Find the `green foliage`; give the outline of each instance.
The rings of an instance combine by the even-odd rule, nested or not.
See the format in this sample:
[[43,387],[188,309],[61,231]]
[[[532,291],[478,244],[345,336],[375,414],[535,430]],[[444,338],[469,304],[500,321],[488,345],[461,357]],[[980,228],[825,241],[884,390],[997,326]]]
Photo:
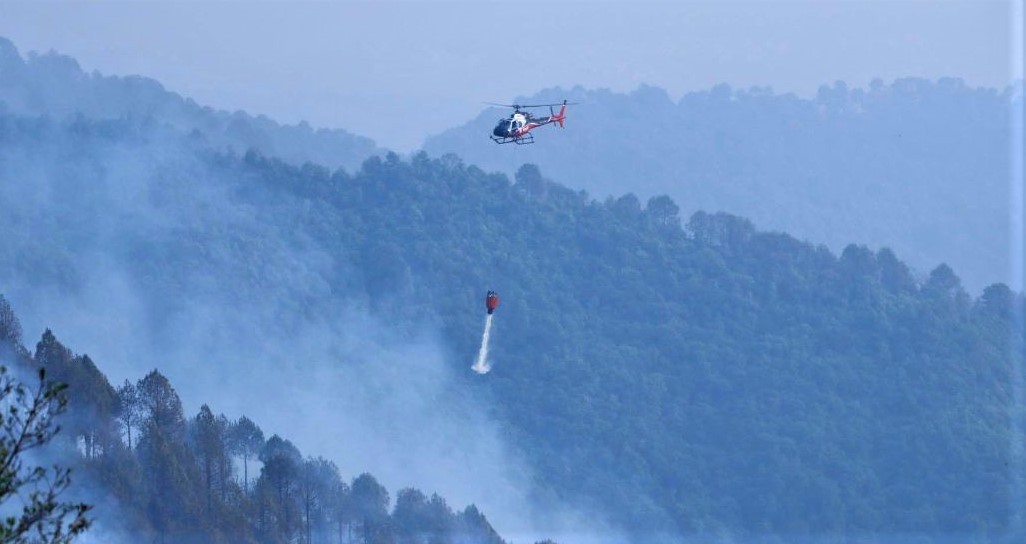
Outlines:
[[[405,163],[394,156],[369,160],[355,176],[310,178],[273,160],[254,158],[227,170],[250,184],[308,195],[311,184],[323,186],[311,200],[331,206],[309,223],[309,232],[324,232],[323,245],[365,276],[362,287],[372,304],[401,323],[405,316],[435,316],[463,361],[473,360],[480,316],[468,311],[487,287],[503,293],[492,351],[502,361],[482,384],[497,402],[497,413],[545,482],[562,492],[601,500],[613,520],[640,535],[656,532],[1001,534],[1010,529],[1009,490],[999,475],[1019,462],[1009,445],[1015,433],[1009,421],[1013,364],[1022,354],[1013,317],[1022,312],[1023,299],[998,284],[977,301],[968,296],[950,267],[941,264],[921,284],[890,250],[851,245],[839,255],[783,234],[758,232],[747,220],[725,214],[694,213],[682,229],[672,200],[654,197],[644,208],[631,196],[599,203],[544,179],[536,168],[521,168],[515,182],[466,166],[450,155],[433,161],[421,153]],[[353,277],[332,277],[332,285],[352,285]]]
[[249,486],[248,465],[249,459],[258,455],[262,449],[265,441],[262,430],[251,420],[244,415],[230,425],[228,429],[228,448],[235,455],[242,457],[244,465],[244,476],[243,489],[248,491]]
[[[410,497],[424,497],[422,492],[408,488],[399,493],[404,502],[391,512],[389,493],[371,474],[360,474],[350,484],[343,480],[335,464],[323,458],[305,458],[291,442],[275,434],[264,441],[262,430],[245,415],[232,422],[203,405],[193,419],[184,418],[181,401],[168,379],[155,369],[134,384],[127,382],[115,391],[88,357],[76,355],[46,329],[33,356],[18,362],[27,369],[45,361],[70,382],[71,386],[46,380],[39,370],[39,388],[29,391],[0,367],[0,399],[6,410],[0,417],[0,504],[18,493],[28,499],[22,514],[0,520],[0,542],[68,543],[90,525],[88,505],[58,500],[62,492],[83,493],[87,487],[116,499],[94,510],[108,530],[134,541],[157,541],[171,544],[216,543],[269,544],[338,542],[365,543],[421,542],[408,536],[432,533],[431,544],[504,544],[482,515],[471,507],[472,514],[454,514],[437,494],[412,506],[423,510],[423,515],[411,515]],[[72,431],[52,454],[75,467],[83,481],[72,488],[68,468],[25,467],[23,453],[53,441],[59,422],[68,422]],[[262,464],[256,483],[240,482],[234,469],[237,458],[257,457]],[[0,296],[0,315],[5,315],[8,331],[20,326],[6,301]],[[139,430],[134,449],[128,441],[130,427]]]
[[[80,263],[93,252],[114,255],[96,241],[119,232],[116,257],[155,315],[173,316],[184,298],[273,300],[275,326],[336,317],[339,305],[355,301],[401,329],[437,323],[456,369],[465,371],[477,350],[482,292],[493,288],[504,296],[493,329],[494,370],[485,378],[467,375],[464,384],[487,399],[509,442],[519,448],[548,493],[597,505],[607,518],[642,540],[654,532],[718,534],[965,535],[981,540],[1010,531],[1011,476],[1021,482],[1022,457],[1015,453],[1014,369],[1022,359],[1022,297],[1001,284],[988,287],[977,300],[966,294],[952,268],[943,264],[921,279],[890,250],[851,245],[838,254],[781,233],[760,232],[746,219],[722,213],[693,213],[681,223],[680,210],[702,207],[702,202],[625,196],[599,202],[544,178],[539,168],[523,167],[514,180],[467,165],[453,155],[371,158],[355,173],[296,166],[253,152],[240,155],[212,152],[131,120],[59,122],[0,115],[0,154],[57,169],[44,206],[23,208],[12,199],[5,217],[4,276],[69,292],[87,285]],[[208,531],[204,480],[193,450],[172,446],[186,441],[188,424],[168,385],[148,376],[142,436],[115,488],[151,499],[153,474],[168,480],[169,516],[150,508],[139,524],[170,535],[171,520],[189,520],[189,531]],[[245,517],[254,540],[277,541],[320,525],[304,520],[302,457],[297,450],[264,467],[254,483],[224,495]],[[377,540],[399,535],[360,481],[360,490],[338,486],[332,522],[337,533]],[[106,193],[121,194],[101,167],[112,154],[161,164],[161,170],[127,178],[164,221],[143,221]],[[79,359],[49,343],[43,356],[68,364]],[[719,105],[730,103],[730,93],[697,97]],[[158,152],[143,142],[150,138],[170,139]],[[301,247],[302,260],[268,259],[267,255],[292,255]],[[755,189],[738,191],[745,199],[764,200]],[[419,520],[415,495],[404,512]],[[41,232],[61,243],[38,244]],[[837,183],[852,181],[850,173],[837,173]],[[115,447],[101,455],[126,455]]]
[[1010,278],[1015,217],[1011,214],[1010,153],[1017,153],[1009,126],[1022,116],[1022,87],[1013,85],[1002,89],[975,87],[958,78],[905,78],[886,83],[877,79],[860,89],[841,82],[822,86],[814,97],[801,97],[757,87],[742,89],[722,85],[672,98],[663,90],[645,85],[630,93],[582,89],[547,89],[533,96],[517,98],[520,103],[544,103],[566,99],[582,103],[569,109],[566,130],[538,129],[538,145],[522,147],[513,152],[506,146],[482,145],[494,124],[495,110],[487,110],[467,123],[426,139],[424,150],[434,155],[454,153],[484,169],[512,173],[529,161],[564,185],[605,198],[631,192],[643,200],[666,193],[677,202],[685,218],[697,211],[725,210],[750,219],[761,227],[826,244],[836,251],[853,241],[894,248],[911,266],[926,271],[942,260],[951,263],[974,294],[994,281],[1021,282],[1026,278]]
[[0,294],[0,343],[6,347],[20,345],[22,338],[22,331],[20,323],[6,299]]
[[118,401],[118,411],[119,423],[125,432],[126,445],[129,450],[133,449],[132,432],[133,428],[138,429],[144,415],[143,409],[137,388],[130,381],[126,379],[123,385],[117,389],[116,393]]

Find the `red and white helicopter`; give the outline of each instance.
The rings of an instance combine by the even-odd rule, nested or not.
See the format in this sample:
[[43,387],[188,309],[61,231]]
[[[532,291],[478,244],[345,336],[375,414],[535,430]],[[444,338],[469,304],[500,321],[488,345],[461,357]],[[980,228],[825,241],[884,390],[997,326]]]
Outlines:
[[[567,105],[574,105],[565,100],[560,104],[524,105],[513,104],[509,105],[488,103],[495,106],[511,108],[515,111],[508,117],[500,119],[492,132],[491,139],[499,144],[514,143],[520,145],[534,143],[534,138],[530,131],[538,127],[553,123],[557,123],[562,128],[564,127],[565,115]],[[530,112],[520,111],[524,108],[550,107],[550,115],[546,117],[535,117]],[[554,106],[562,106],[558,113],[553,110]]]

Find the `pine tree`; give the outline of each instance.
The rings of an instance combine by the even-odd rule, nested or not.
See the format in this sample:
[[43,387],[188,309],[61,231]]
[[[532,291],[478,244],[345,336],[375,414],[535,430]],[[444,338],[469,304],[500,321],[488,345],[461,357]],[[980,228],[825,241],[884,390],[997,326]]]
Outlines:
[[333,510],[334,493],[341,480],[338,470],[335,464],[323,458],[309,458],[301,465],[299,480],[299,496],[302,504],[303,514],[305,543],[310,544],[314,541],[314,534],[321,535],[326,533],[327,525]]
[[185,422],[181,401],[168,379],[154,369],[136,384],[140,405],[143,409],[143,426],[156,429],[182,442],[184,438]]
[[5,345],[9,347],[20,346],[22,339],[22,331],[21,324],[10,305],[4,296],[0,293],[0,345]]
[[206,517],[199,498],[202,485],[197,465],[186,447],[185,423],[180,399],[166,377],[154,370],[137,383],[140,401],[144,409],[144,416],[139,441],[136,448],[138,457],[148,485],[147,495],[144,501],[146,517],[162,539],[201,530]]
[[248,492],[248,461],[259,454],[265,442],[262,430],[251,420],[243,415],[229,427],[229,442],[231,452],[242,457],[244,464],[244,490]]
[[202,473],[205,486],[207,510],[209,514],[213,514],[214,487],[219,485],[222,490],[226,483],[216,481],[222,473],[222,466],[225,456],[226,429],[221,422],[212,412],[208,406],[204,404],[192,423],[191,430],[192,440]]
[[351,495],[356,514],[361,524],[363,540],[367,544],[387,542],[391,534],[388,527],[389,515],[389,495],[386,489],[370,474],[364,473],[354,479],[351,488]]
[[274,491],[277,503],[276,507],[281,516],[277,528],[277,535],[291,539],[297,519],[296,505],[294,501],[297,488],[299,473],[302,462],[302,457],[299,451],[290,441],[283,439],[277,435],[272,435],[267,441],[260,453],[260,459],[263,463],[261,479],[266,480]]
[[136,386],[126,379],[123,385],[117,389],[117,393],[119,405],[119,420],[126,433],[127,445],[130,450],[133,446],[132,433],[133,426],[138,429],[143,413],[142,406]]

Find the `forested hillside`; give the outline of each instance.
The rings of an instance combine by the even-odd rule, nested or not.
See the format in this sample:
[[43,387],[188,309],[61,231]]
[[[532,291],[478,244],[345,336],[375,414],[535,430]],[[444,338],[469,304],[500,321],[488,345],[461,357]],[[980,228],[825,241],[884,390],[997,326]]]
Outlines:
[[310,161],[333,167],[356,168],[366,158],[381,151],[371,140],[340,129],[315,129],[304,122],[294,125],[282,125],[264,116],[254,116],[241,111],[230,112],[214,110],[167,90],[155,80],[135,75],[120,77],[84,72],[75,59],[51,51],[44,54],[30,53],[24,60],[10,40],[0,37],[0,112],[48,116],[60,120],[82,116],[93,119],[131,119],[168,125],[215,148],[231,147],[240,152],[252,148],[297,164]]
[[569,109],[566,130],[547,127],[538,130],[535,146],[497,146],[486,138],[503,111],[488,109],[471,122],[428,139],[423,148],[434,156],[454,151],[470,163],[512,174],[523,163],[537,164],[553,179],[573,189],[583,189],[600,198],[632,192],[644,199],[666,193],[679,203],[685,216],[697,211],[723,211],[749,218],[760,228],[786,232],[798,238],[826,244],[836,252],[853,242],[876,248],[891,247],[916,270],[919,280],[940,261],[952,264],[973,294],[998,281],[1021,286],[1022,278],[1012,278],[1014,228],[1021,228],[1011,204],[1018,181],[1012,179],[1011,156],[1026,154],[1026,149],[1013,149],[1012,120],[1022,117],[1022,88],[992,89],[971,87],[958,79],[927,80],[910,78],[889,82],[873,81],[864,89],[839,83],[821,87],[814,98],[801,98],[763,88],[733,89],[725,85],[672,100],[662,88],[644,87],[626,95],[605,90],[550,89],[515,102],[533,104],[568,100],[581,103]]
[[[335,322],[344,331],[338,308],[355,306],[401,333],[393,342],[409,342],[427,328],[445,348],[444,364],[461,377],[420,405],[429,412],[461,394],[487,401],[510,450],[527,459],[536,490],[532,495],[595,508],[601,518],[645,541],[657,534],[848,536],[914,534],[929,539],[955,535],[984,539],[1016,531],[1013,494],[1022,489],[1023,465],[1015,426],[1016,363],[1022,363],[1022,296],[995,284],[973,298],[962,289],[955,270],[939,263],[920,281],[893,251],[850,245],[839,255],[783,234],[759,232],[745,218],[698,212],[682,223],[679,205],[665,196],[642,202],[632,195],[600,201],[545,179],[536,167],[522,167],[514,180],[466,165],[456,157],[371,158],[355,173],[289,164],[257,154],[223,154],[132,120],[59,122],[6,115],[0,118],[1,283],[30,313],[65,308],[55,319],[73,335],[88,327],[92,314],[109,323],[117,310],[146,318],[115,325],[116,345],[155,345],[168,375],[193,376],[188,386],[232,401],[236,379],[266,373],[265,396],[295,383],[290,374],[321,382],[327,374],[308,374],[310,345],[328,340],[303,333]],[[469,374],[484,312],[481,297],[491,287],[504,296],[493,333],[492,372],[482,377]],[[392,380],[426,371],[414,356],[381,364]],[[378,404],[404,392],[393,385],[369,382]],[[129,358],[119,363],[141,375],[154,364]],[[324,393],[322,409],[348,396]]]
[[[484,385],[495,394],[502,414],[544,477],[560,491],[601,500],[617,522],[637,532],[728,532],[786,534],[1003,534],[1010,530],[1012,482],[1021,479],[1022,464],[1012,448],[1013,364],[1022,360],[1021,321],[1013,335],[1013,316],[1021,316],[1023,300],[1003,285],[989,286],[977,300],[966,295],[951,268],[940,264],[920,283],[891,251],[849,246],[840,256],[781,234],[760,233],[740,217],[697,213],[682,230],[675,205],[668,197],[653,198],[644,206],[631,195],[601,203],[542,179],[534,167],[521,170],[514,185],[447,157],[435,162],[421,156],[406,164],[396,159],[369,162],[353,179],[299,176],[296,187],[330,187],[323,195],[338,207],[336,232],[342,247],[374,247],[373,253],[353,254],[360,270],[378,270],[369,292],[400,293],[406,312],[439,314],[465,362],[472,358],[478,316],[465,311],[478,285],[493,286],[505,295],[493,348],[497,366]],[[266,164],[244,170],[272,184]]]
[[331,460],[304,455],[288,439],[275,435],[266,438],[258,425],[244,415],[233,421],[202,404],[195,416],[187,417],[180,398],[168,379],[155,369],[137,381],[113,387],[88,355],[76,355],[59,341],[46,329],[32,354],[21,344],[22,326],[5,298],[0,294],[0,365],[29,376],[44,368],[50,380],[66,384],[67,412],[57,419],[62,429],[40,454],[46,461],[72,468],[72,483],[65,495],[93,505],[90,517],[99,520],[89,535],[99,542],[159,542],[171,544],[228,543],[373,543],[506,544],[473,504],[455,513],[444,498],[409,487],[399,490],[393,501],[389,491],[367,472],[346,480]]

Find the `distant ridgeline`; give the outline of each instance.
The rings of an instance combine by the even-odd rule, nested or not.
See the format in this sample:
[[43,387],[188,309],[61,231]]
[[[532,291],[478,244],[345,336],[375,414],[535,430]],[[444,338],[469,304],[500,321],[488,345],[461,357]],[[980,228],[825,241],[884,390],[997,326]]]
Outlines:
[[521,103],[542,103],[565,99],[581,103],[569,111],[566,130],[538,130],[538,144],[513,150],[491,144],[486,138],[500,113],[489,109],[467,124],[427,139],[424,149],[434,155],[455,152],[471,164],[512,173],[524,162],[536,164],[555,180],[574,189],[584,189],[601,198],[632,192],[644,198],[665,193],[678,201],[684,213],[721,210],[749,218],[762,228],[780,231],[839,250],[851,242],[891,247],[922,273],[945,261],[957,269],[974,295],[996,280],[1012,284],[1013,240],[1013,188],[1023,180],[1012,180],[1011,159],[1026,149],[1013,149],[1012,125],[1022,119],[1022,84],[1004,89],[974,88],[953,77],[933,81],[909,78],[887,84],[875,79],[866,89],[851,88],[841,82],[820,88],[815,97],[803,98],[765,88],[733,89],[724,84],[674,100],[662,89],[644,86],[629,94],[579,88],[551,89],[516,100]]
[[40,452],[48,461],[73,468],[69,497],[95,505],[91,515],[100,521],[93,531],[96,542],[163,542],[167,544],[329,542],[392,543],[506,544],[473,504],[455,513],[442,497],[410,488],[399,490],[393,506],[388,491],[367,472],[345,482],[332,461],[304,456],[290,441],[276,435],[265,439],[259,427],[245,416],[233,421],[203,405],[194,417],[186,418],[180,398],[165,376],[154,369],[137,382],[115,388],[87,355],[76,355],[46,330],[32,355],[21,344],[21,326],[4,297],[0,294],[0,365],[23,371],[45,368],[49,379],[68,384],[68,412],[58,420],[63,430]]
[[370,139],[339,130],[314,129],[304,122],[294,125],[281,125],[262,115],[255,117],[241,111],[231,113],[206,107],[167,90],[157,81],[139,76],[116,77],[84,72],[73,58],[52,52],[40,55],[31,52],[24,60],[10,41],[0,36],[0,111],[34,116],[43,115],[59,120],[81,116],[94,119],[129,119],[169,125],[216,148],[233,148],[241,152],[252,148],[297,164],[309,161],[334,167],[356,168],[366,158],[382,151]]
[[[132,334],[159,336],[197,300],[219,307],[258,301],[272,319],[230,342],[271,342],[277,330],[337,318],[339,307],[355,304],[396,327],[438,332],[467,388],[488,399],[510,442],[529,461],[536,481],[561,501],[594,505],[610,521],[644,543],[655,534],[853,538],[915,535],[927,541],[966,537],[983,540],[1018,534],[1024,474],[1021,422],[1022,296],[1000,283],[969,296],[951,267],[938,263],[918,277],[890,250],[849,244],[839,255],[786,234],[761,232],[740,216],[697,212],[682,223],[679,206],[695,208],[695,202],[658,196],[643,201],[631,194],[600,200],[545,179],[537,166],[520,167],[514,179],[466,165],[456,156],[371,157],[356,171],[292,164],[254,152],[241,154],[209,149],[205,142],[140,120],[41,119],[8,114],[0,117],[0,284],[31,308],[56,298],[86,315],[109,311],[101,271],[115,267],[153,322]],[[485,377],[470,374],[483,318],[480,297],[487,288],[503,293],[490,345],[493,370]],[[198,463],[187,505],[219,504],[221,487],[208,488]],[[246,531],[298,526],[299,517],[283,514]],[[145,429],[128,464],[145,468]],[[247,369],[213,365],[203,371],[222,378]],[[635,166],[646,158],[627,147],[614,155]],[[180,516],[157,511],[149,522],[154,530]],[[878,214],[900,222],[909,214],[881,206]],[[196,426],[176,423],[179,435]],[[154,364],[141,360],[140,375]]]

